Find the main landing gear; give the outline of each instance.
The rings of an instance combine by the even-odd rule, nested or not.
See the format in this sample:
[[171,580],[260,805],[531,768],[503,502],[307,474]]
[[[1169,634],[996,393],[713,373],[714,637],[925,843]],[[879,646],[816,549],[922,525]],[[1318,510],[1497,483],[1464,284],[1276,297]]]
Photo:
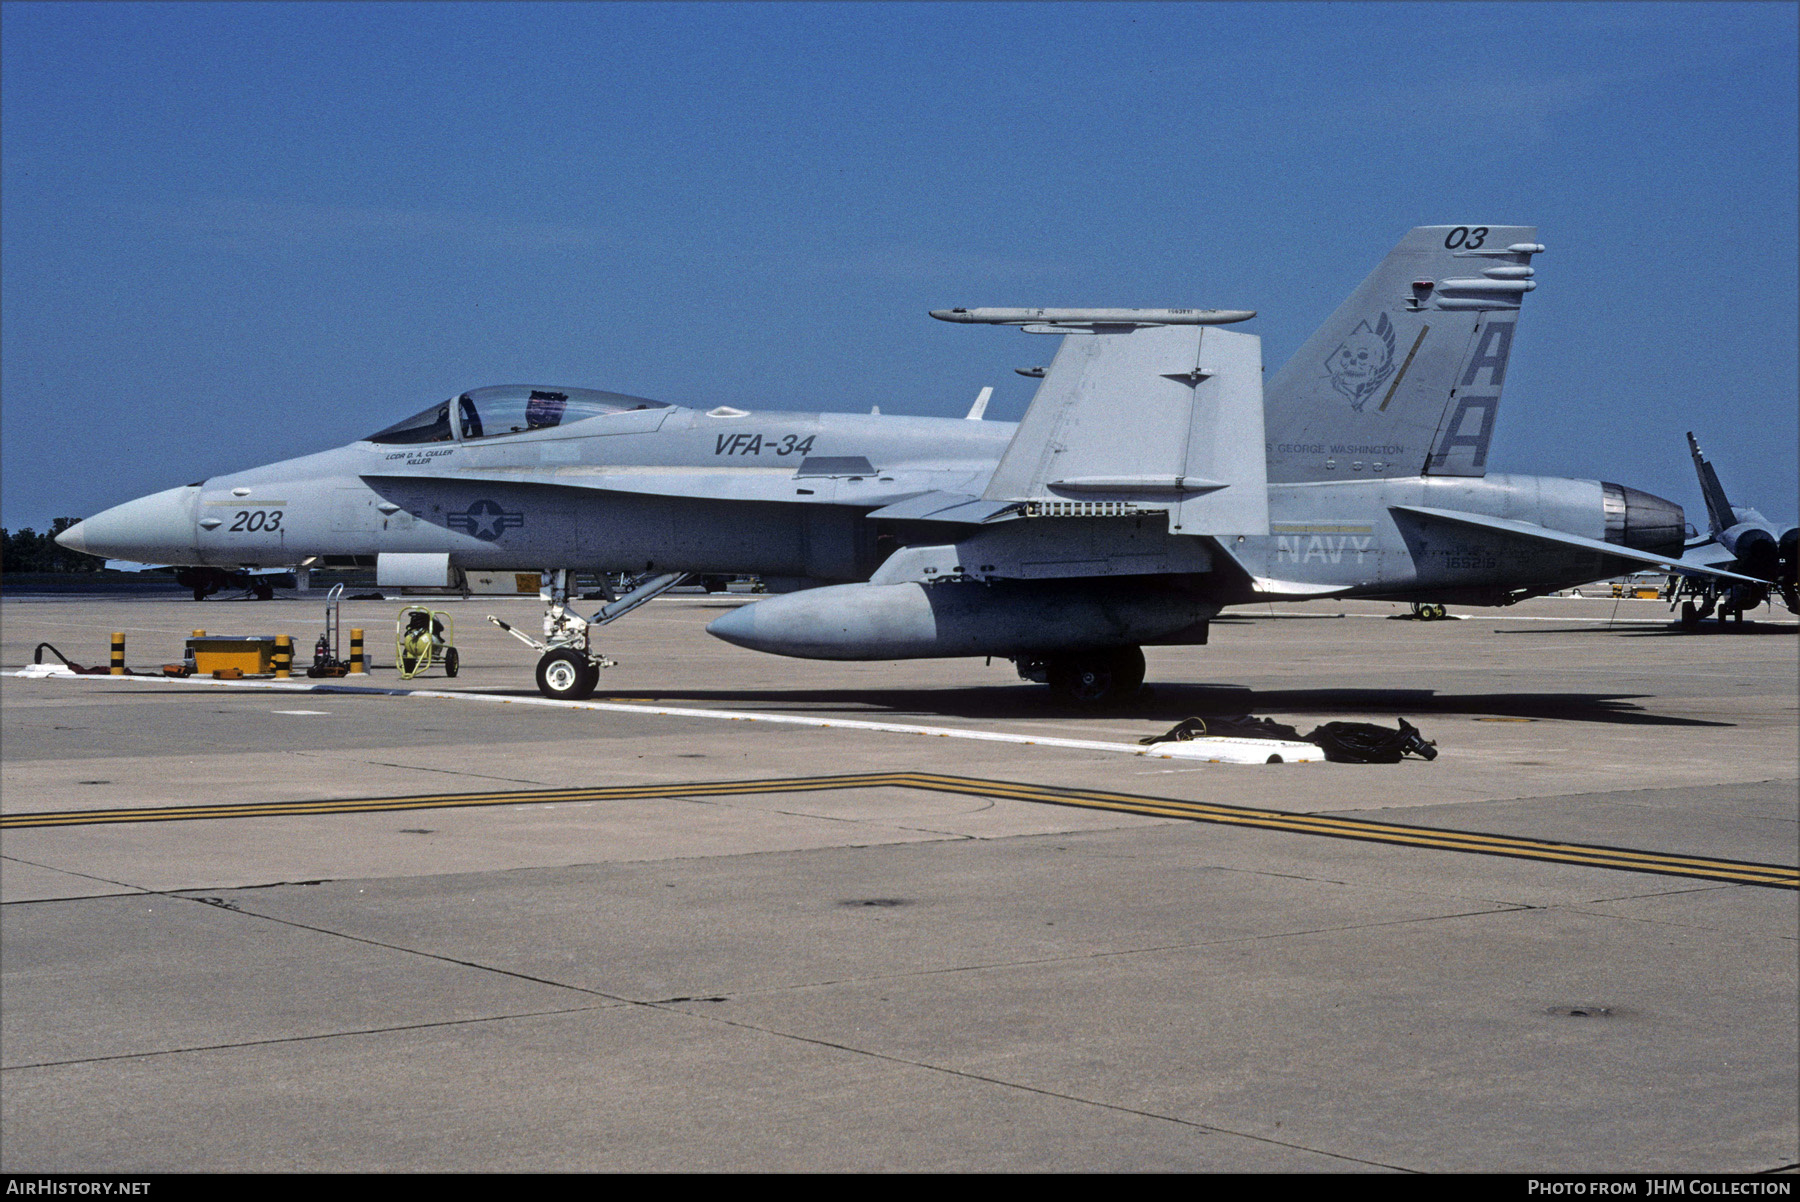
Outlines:
[[1119,704],[1137,694],[1142,689],[1146,668],[1145,659],[1139,646],[1057,653],[1019,658],[1014,661],[1022,678],[1048,684],[1054,697],[1063,704],[1082,709],[1097,709]]
[[601,670],[615,665],[615,661],[591,648],[589,640],[591,627],[611,622],[689,578],[684,572],[640,576],[628,591],[611,599],[588,619],[568,609],[571,572],[564,568],[544,573],[548,583],[540,598],[546,605],[543,641],[537,640],[491,614],[487,620],[541,653],[535,672],[540,693],[555,700],[586,700],[596,691]]
[[[1768,601],[1774,585],[1730,582],[1721,584],[1714,581],[1685,578],[1672,587],[1670,597],[1671,608],[1679,601],[1679,626],[1685,631],[1696,631],[1707,617],[1716,615],[1721,629],[1743,628],[1746,612]],[[1784,590],[1783,600],[1789,599]]]
[[1679,621],[1682,628],[1689,631],[1697,629],[1701,621],[1712,613],[1715,607],[1715,601],[1710,598],[1698,605],[1692,600],[1682,601]]

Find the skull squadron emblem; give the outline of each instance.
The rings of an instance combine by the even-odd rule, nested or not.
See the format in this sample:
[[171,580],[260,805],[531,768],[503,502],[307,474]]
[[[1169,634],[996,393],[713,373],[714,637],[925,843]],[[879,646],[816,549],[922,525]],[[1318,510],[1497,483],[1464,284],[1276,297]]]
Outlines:
[[1335,390],[1350,399],[1352,409],[1360,412],[1369,398],[1392,374],[1394,367],[1395,332],[1386,314],[1381,313],[1373,330],[1365,319],[1324,362]]

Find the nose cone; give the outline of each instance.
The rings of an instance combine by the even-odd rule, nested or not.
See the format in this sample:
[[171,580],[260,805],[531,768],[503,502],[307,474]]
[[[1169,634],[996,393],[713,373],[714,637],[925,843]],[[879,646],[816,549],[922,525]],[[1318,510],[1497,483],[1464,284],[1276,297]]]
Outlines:
[[883,586],[855,584],[815,588],[770,598],[742,606],[714,620],[707,628],[710,634],[732,644],[754,650],[793,657],[841,660],[902,657],[909,653],[895,648],[920,642],[913,627],[930,621],[930,610],[919,585]]
[[134,500],[107,510],[78,523],[58,535],[56,541],[66,548],[99,557],[162,564],[198,564],[195,516],[199,487],[179,487]]

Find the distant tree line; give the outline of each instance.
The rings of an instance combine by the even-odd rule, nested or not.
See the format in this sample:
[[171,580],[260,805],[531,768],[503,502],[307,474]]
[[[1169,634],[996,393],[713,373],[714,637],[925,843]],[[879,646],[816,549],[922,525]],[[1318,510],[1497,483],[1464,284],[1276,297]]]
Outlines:
[[104,562],[96,557],[66,549],[54,542],[55,536],[76,523],[79,519],[64,517],[53,519],[49,533],[39,533],[28,526],[15,532],[0,529],[4,542],[0,555],[0,571],[26,573],[80,573],[101,571]]

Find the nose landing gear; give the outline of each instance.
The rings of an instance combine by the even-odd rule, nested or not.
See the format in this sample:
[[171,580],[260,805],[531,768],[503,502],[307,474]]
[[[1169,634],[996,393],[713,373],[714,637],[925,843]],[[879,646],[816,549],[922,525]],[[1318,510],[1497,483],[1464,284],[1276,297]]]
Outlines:
[[487,620],[541,653],[536,670],[537,687],[544,696],[558,700],[586,700],[596,691],[600,670],[616,665],[613,660],[589,647],[590,627],[611,622],[689,578],[684,572],[641,577],[632,589],[610,601],[588,619],[568,609],[570,570],[558,569],[544,573],[549,583],[539,597],[546,603],[543,641],[537,640],[491,614]]

